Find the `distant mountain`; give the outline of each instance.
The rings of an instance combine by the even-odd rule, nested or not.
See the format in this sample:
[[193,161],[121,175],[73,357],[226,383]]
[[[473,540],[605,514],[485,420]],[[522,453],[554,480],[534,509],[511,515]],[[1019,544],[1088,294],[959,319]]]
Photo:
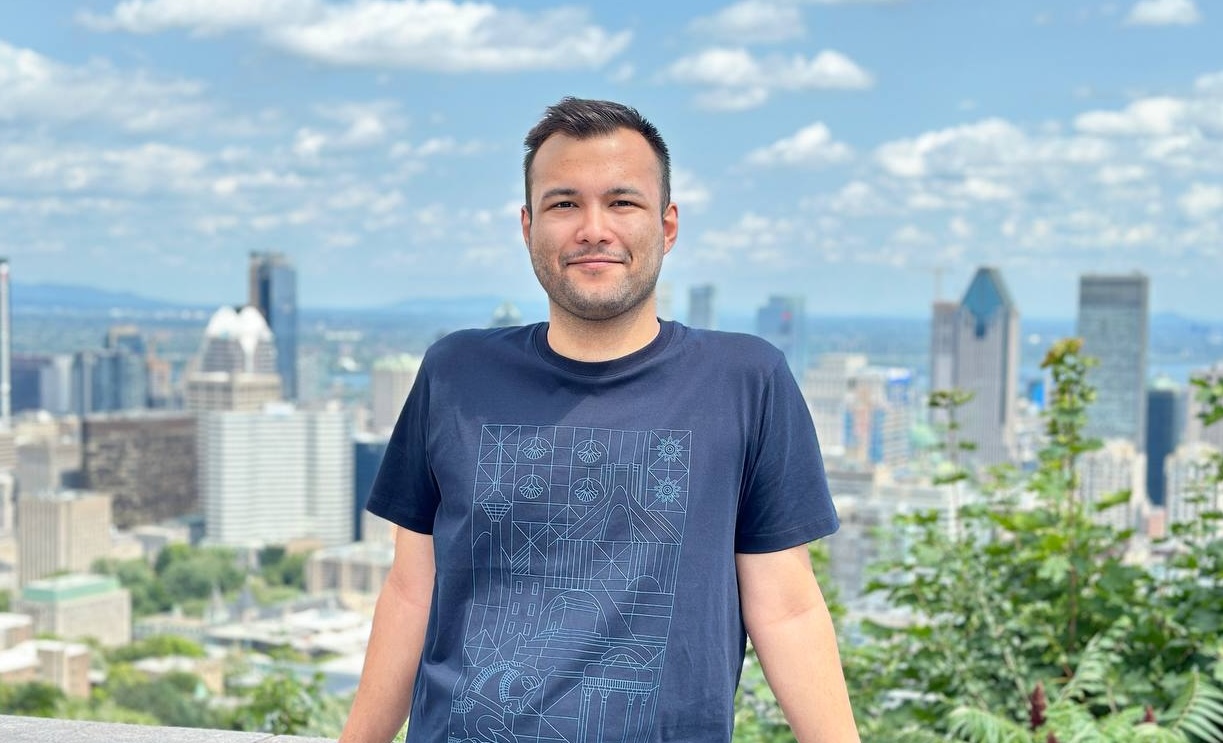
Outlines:
[[195,305],[187,305],[146,297],[129,292],[117,292],[77,285],[55,284],[35,284],[15,282],[12,287],[12,304],[15,310],[49,310],[54,309],[79,310],[108,310],[113,309],[149,311],[153,310],[196,309]]

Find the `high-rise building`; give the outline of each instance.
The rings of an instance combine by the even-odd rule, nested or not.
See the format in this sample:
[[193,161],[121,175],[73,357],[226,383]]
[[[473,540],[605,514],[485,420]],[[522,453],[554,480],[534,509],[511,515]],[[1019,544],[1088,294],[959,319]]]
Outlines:
[[717,329],[715,301],[716,297],[716,287],[712,284],[702,284],[689,287],[689,303],[687,324],[691,327],[705,329]]
[[800,296],[786,296],[774,295],[757,311],[756,326],[757,334],[777,347],[784,353],[790,368],[797,379],[802,379],[807,365],[804,298]]
[[194,415],[168,411],[86,416],[82,422],[82,470],[86,489],[112,493],[114,523],[125,530],[138,525],[153,524],[194,513],[199,510],[196,453],[197,423]]
[[358,434],[354,439],[354,507],[353,518],[354,540],[359,541],[365,540],[386,541],[390,534],[389,523],[365,510],[375,480],[389,442],[389,437],[367,434]]
[[281,377],[285,399],[297,401],[298,393],[297,356],[298,346],[297,282],[295,269],[284,254],[279,252],[251,252],[249,271],[249,304],[255,307],[262,314],[275,337],[277,355],[276,368]]
[[1088,373],[1088,383],[1096,389],[1096,399],[1089,411],[1085,432],[1091,436],[1103,438],[1123,438],[1131,441],[1142,451],[1145,446],[1145,434],[1148,338],[1148,278],[1136,272],[1129,275],[1084,275],[1080,277],[1077,335],[1083,339],[1083,354],[1097,359],[1098,365]]
[[[1079,479],[1079,497],[1096,522],[1119,530],[1136,528],[1145,508],[1147,499],[1145,491],[1146,473],[1146,457],[1127,439],[1107,439],[1100,449],[1087,452],[1079,457],[1076,467]],[[1128,501],[1104,510],[1097,510],[1093,506],[1123,491],[1131,493]]]
[[15,354],[12,360],[11,369],[12,383],[11,404],[13,414],[29,410],[37,410],[42,408],[42,391],[41,387],[44,371],[51,363],[51,357],[43,355]]
[[[1204,513],[1223,510],[1223,483],[1214,482],[1215,466],[1212,458],[1218,456],[1221,450],[1209,443],[1194,441],[1181,444],[1165,461],[1166,489],[1165,507],[1168,525],[1179,524],[1189,524],[1199,521]],[[1215,520],[1211,530],[1216,538],[1223,537],[1223,523]]]
[[144,355],[138,355],[123,346],[108,349],[81,351],[73,356],[73,412],[81,416],[93,413],[140,409],[147,407],[148,393],[148,376]]
[[419,357],[408,354],[399,354],[376,359],[372,366],[371,384],[372,431],[377,434],[389,433],[393,428],[416,378],[421,361]]
[[73,356],[69,354],[59,354],[52,357],[47,365],[41,369],[39,379],[39,407],[54,415],[65,415],[73,412]]
[[7,428],[11,426],[12,407],[11,402],[12,388],[11,367],[11,293],[8,258],[0,258],[0,426]]
[[131,643],[132,632],[130,591],[120,586],[118,579],[110,576],[75,573],[31,582],[23,588],[19,599],[14,601],[14,609],[33,618],[35,632],[72,640],[92,638],[107,647],[119,647]]
[[349,543],[353,536],[353,450],[349,417],[340,410],[302,411],[286,404],[270,405],[260,412],[208,412],[200,414],[199,447],[199,494],[205,517],[206,537],[211,543],[236,546],[284,544],[301,539],[316,539],[327,545]]
[[991,465],[1009,461],[1014,457],[1017,380],[1019,357],[1019,316],[1017,308],[997,268],[983,267],[978,269],[958,307],[944,302],[935,302],[932,329],[931,377],[933,389],[957,389],[972,393],[972,398],[956,412],[959,440],[975,444],[975,450],[963,453],[966,461],[979,465]]
[[33,495],[22,495],[17,506],[18,578],[20,585],[60,572],[87,572],[96,559],[107,557],[111,551],[112,501],[110,494],[81,491],[60,491]]
[[1146,477],[1147,494],[1153,505],[1162,506],[1165,502],[1166,483],[1164,465],[1166,457],[1173,453],[1180,444],[1185,422],[1185,392],[1182,388],[1167,378],[1156,379],[1147,392],[1146,439],[1147,472]]
[[656,315],[659,319],[666,320],[674,320],[674,315],[673,288],[670,282],[662,281],[657,283],[655,291],[656,307]]
[[199,354],[198,369],[187,376],[184,406],[189,411],[258,411],[265,405],[282,399],[282,379],[277,370],[278,354],[273,334],[260,312],[249,306],[237,311],[230,307],[222,307],[215,312],[206,327]]
[[[1218,421],[1209,426],[1205,425],[1200,416],[1204,411],[1203,403],[1197,398],[1196,387],[1188,395],[1188,407],[1184,440],[1189,443],[1196,442],[1201,442],[1209,444],[1219,450],[1223,450],[1223,421]],[[1190,374],[1191,378],[1215,381],[1223,378],[1223,360],[1210,367],[1195,370]]]

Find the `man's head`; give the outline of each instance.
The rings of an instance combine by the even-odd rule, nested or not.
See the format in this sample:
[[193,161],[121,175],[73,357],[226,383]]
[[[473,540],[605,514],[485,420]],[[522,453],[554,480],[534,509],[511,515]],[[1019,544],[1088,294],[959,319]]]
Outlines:
[[616,102],[568,97],[547,108],[542,118],[528,133],[524,141],[526,150],[523,164],[527,213],[532,211],[532,167],[540,147],[551,135],[562,134],[580,140],[598,136],[607,136],[619,129],[627,129],[638,133],[645,139],[657,158],[660,175],[661,206],[664,210],[670,203],[671,168],[668,148],[655,126],[647,120],[635,109]]
[[522,232],[536,275],[550,300],[551,320],[598,321],[639,317],[642,323],[656,323],[652,299],[664,256],[670,251],[678,233],[678,207],[669,200],[668,153],[656,129],[634,110],[621,104],[568,98],[551,107],[525,140],[528,150],[524,162],[528,200],[521,213]]

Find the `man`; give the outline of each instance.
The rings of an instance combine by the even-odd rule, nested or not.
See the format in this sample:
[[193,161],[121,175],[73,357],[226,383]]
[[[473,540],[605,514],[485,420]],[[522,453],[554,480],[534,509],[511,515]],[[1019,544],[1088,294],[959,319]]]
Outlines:
[[799,742],[857,741],[828,611],[811,570],[806,544],[837,529],[811,419],[781,352],[751,336],[694,330],[656,318],[654,290],[663,259],[678,238],[678,209],[670,200],[670,155],[656,129],[631,108],[609,102],[567,98],[550,108],[526,138],[522,232],[535,272],[549,299],[549,321],[535,326],[454,333],[430,347],[389,446],[368,507],[399,525],[394,562],[378,601],[364,671],[341,743],[385,743],[411,712],[408,741],[598,743],[605,741],[729,742],[746,631]]

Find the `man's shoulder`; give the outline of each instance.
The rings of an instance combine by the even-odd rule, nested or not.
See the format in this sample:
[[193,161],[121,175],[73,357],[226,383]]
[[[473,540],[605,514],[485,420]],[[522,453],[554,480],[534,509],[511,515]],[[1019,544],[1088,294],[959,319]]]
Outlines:
[[755,335],[739,332],[686,328],[686,337],[691,348],[704,355],[714,358],[721,364],[747,367],[770,371],[784,361],[784,354],[767,340]]
[[426,351],[425,358],[427,362],[441,363],[455,357],[470,359],[471,353],[491,353],[501,348],[515,348],[530,343],[536,325],[506,327],[462,329],[450,332],[433,342]]

